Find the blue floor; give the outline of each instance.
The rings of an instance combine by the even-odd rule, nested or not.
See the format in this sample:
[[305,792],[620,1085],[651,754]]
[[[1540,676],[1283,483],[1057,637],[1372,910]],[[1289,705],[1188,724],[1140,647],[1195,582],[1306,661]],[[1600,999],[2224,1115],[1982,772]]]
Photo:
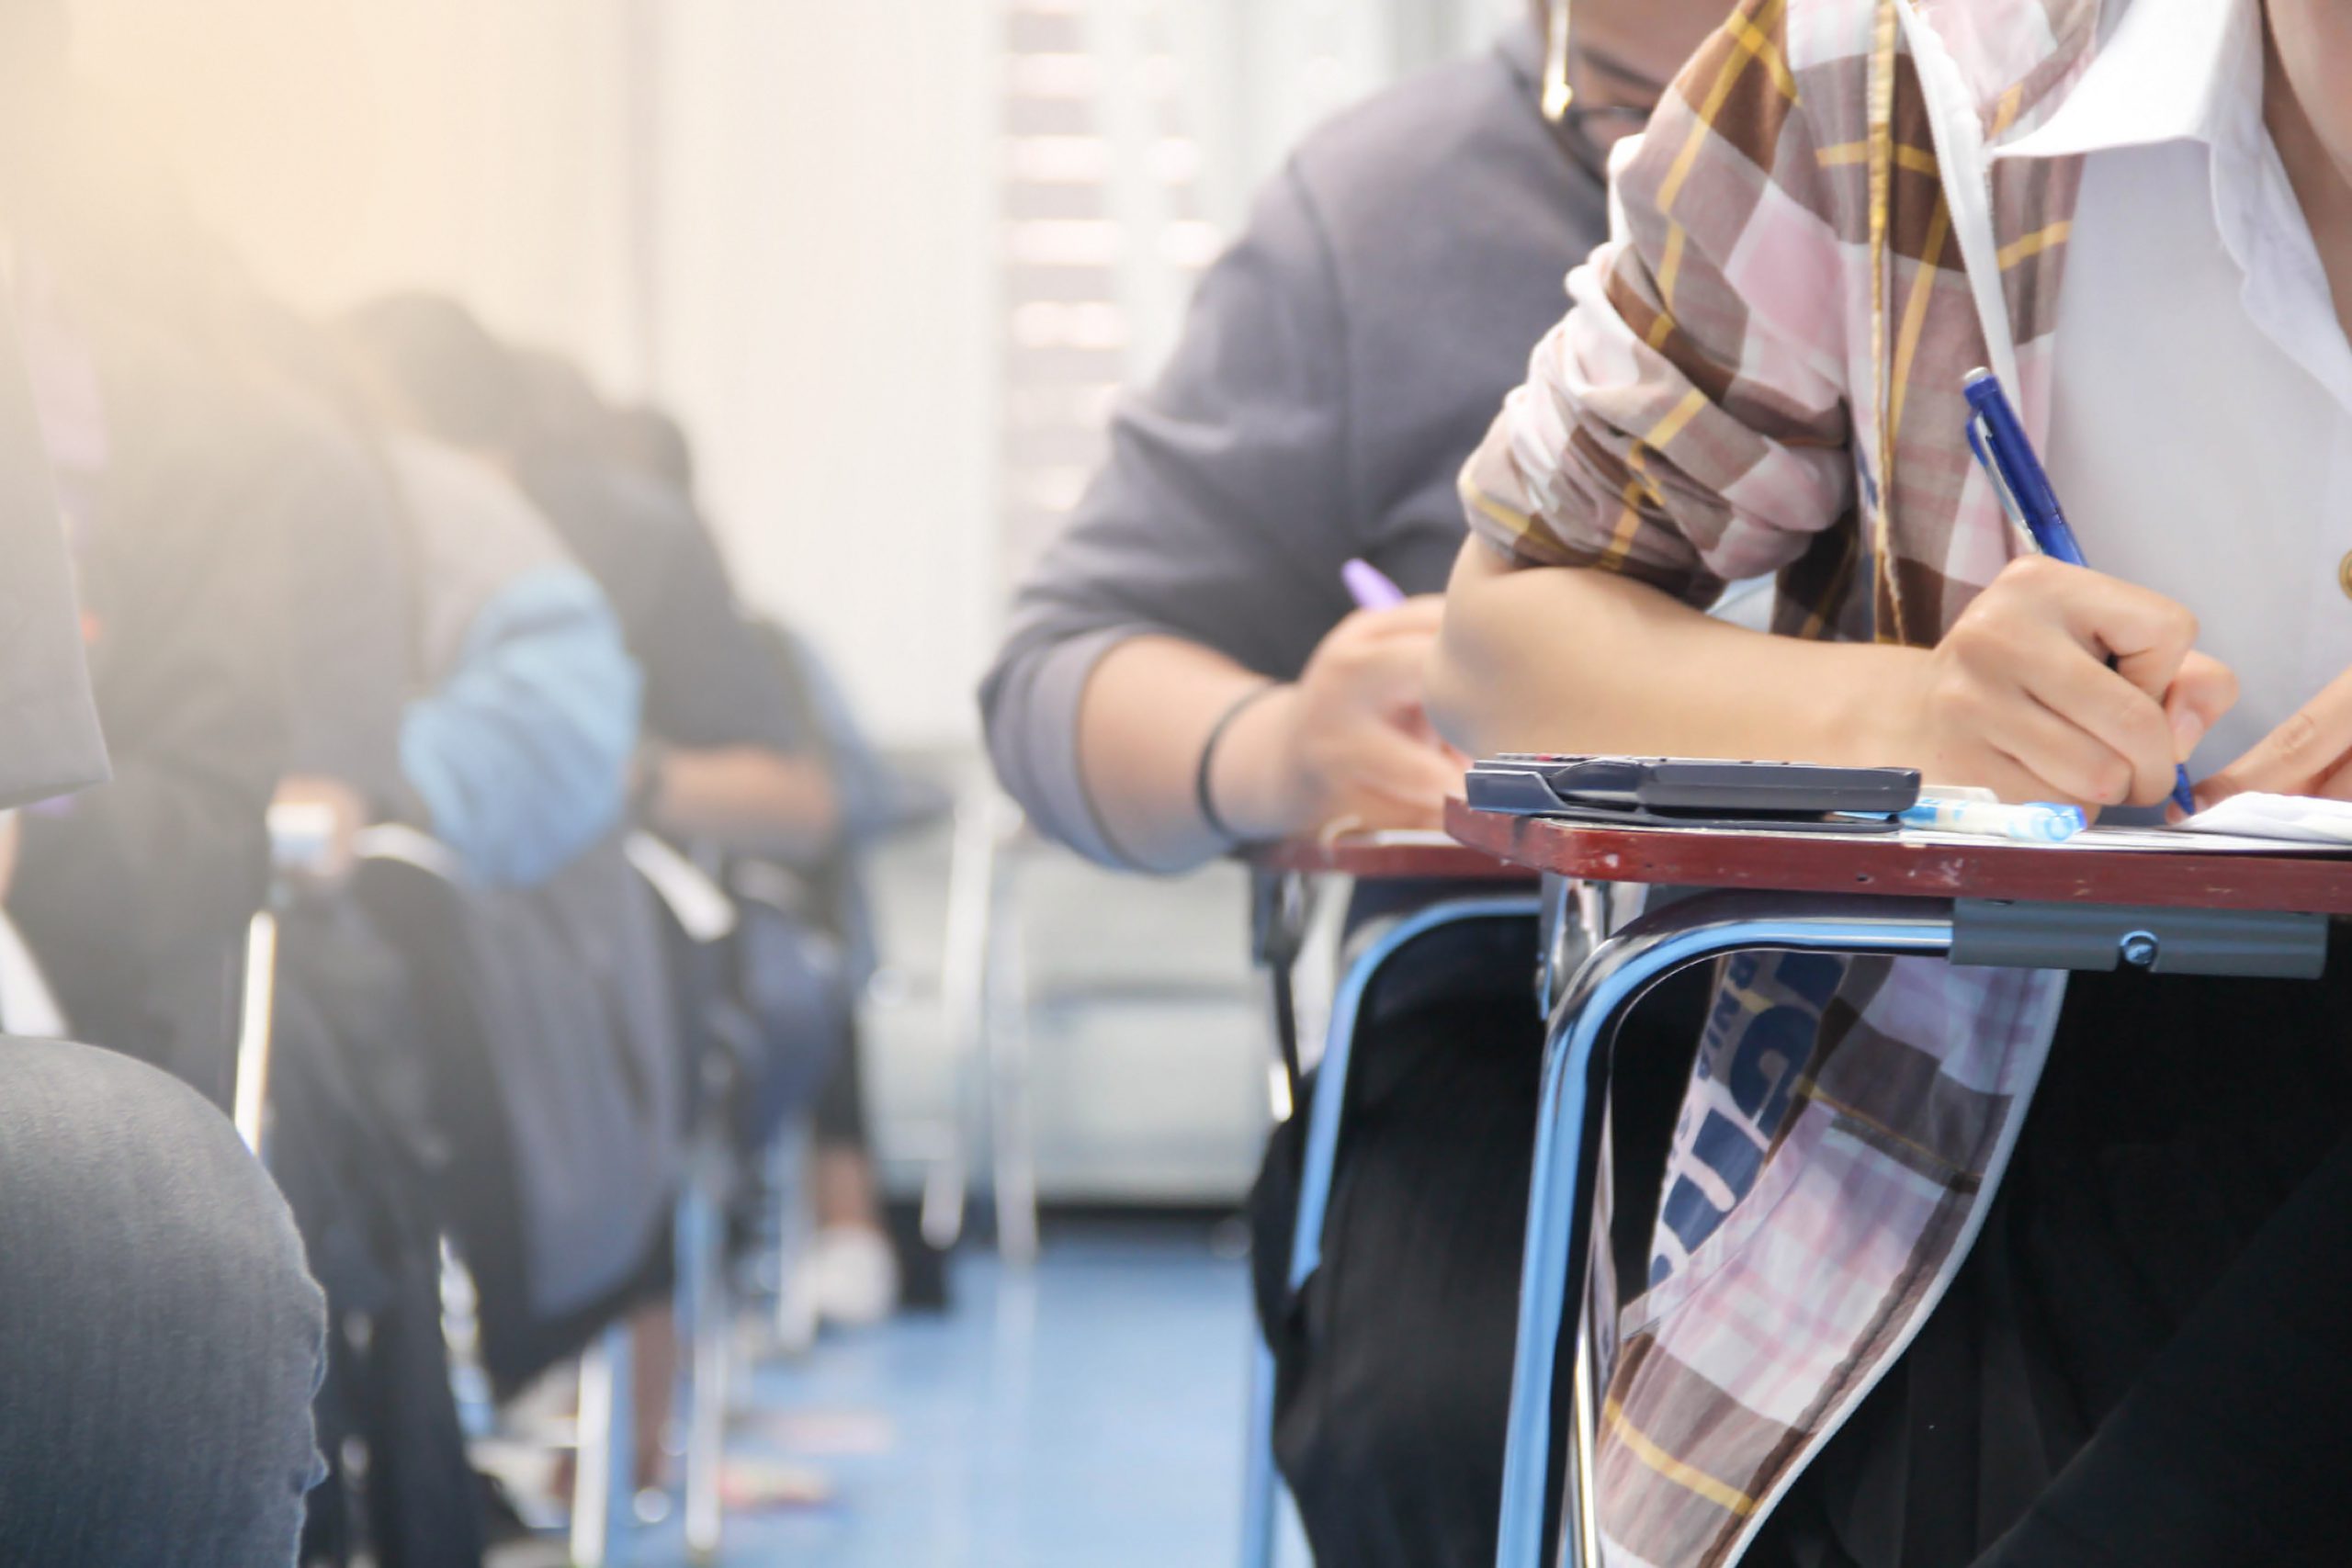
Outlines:
[[1242,1447],[1250,1345],[1247,1264],[1214,1254],[1204,1228],[1169,1225],[1049,1235],[1044,1258],[1032,1274],[1004,1269],[983,1254],[958,1260],[951,1314],[910,1316],[866,1335],[826,1339],[805,1361],[759,1371],[731,1452],[747,1470],[821,1481],[831,1499],[731,1516],[726,1562],[735,1568],[1195,1568],[1233,1562],[1238,1541]]

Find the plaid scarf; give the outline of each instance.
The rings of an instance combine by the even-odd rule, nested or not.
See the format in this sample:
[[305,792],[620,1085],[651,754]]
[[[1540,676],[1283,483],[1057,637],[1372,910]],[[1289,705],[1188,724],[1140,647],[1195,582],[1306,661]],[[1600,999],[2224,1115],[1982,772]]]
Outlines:
[[[2080,78],[2096,46],[2098,0],[1746,0],[1670,92],[1617,186],[1626,229],[1570,279],[1576,310],[1549,335],[1462,479],[1474,529],[1523,562],[1614,570],[1702,605],[1731,580],[1778,573],[1777,630],[1791,636],[1933,645],[2019,547],[1962,443],[1966,370],[2011,362],[2029,427],[2044,435],[2051,348],[2081,161],[1984,162],[1983,143],[2042,124]],[[1909,1342],[1957,1270],[2008,1157],[2046,1054],[2064,984],[2050,973],[1959,970],[1938,963],[1753,954],[1726,965],[1675,1141],[1647,1290],[1623,1304],[1598,1455],[1603,1537],[1611,1564],[1715,1565],[1735,1561],[1774,1502]],[[1991,261],[1972,280],[1962,250]]]

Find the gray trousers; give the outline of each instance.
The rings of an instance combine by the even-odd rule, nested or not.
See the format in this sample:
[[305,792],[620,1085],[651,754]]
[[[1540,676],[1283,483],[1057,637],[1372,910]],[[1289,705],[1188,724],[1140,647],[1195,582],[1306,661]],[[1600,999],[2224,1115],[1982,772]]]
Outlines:
[[305,1493],[320,1474],[310,1407],[323,1362],[324,1308],[285,1202],[223,1116],[179,1082],[130,1059],[89,1046],[0,1038],[0,1565],[47,1568],[286,1568],[295,1561]]

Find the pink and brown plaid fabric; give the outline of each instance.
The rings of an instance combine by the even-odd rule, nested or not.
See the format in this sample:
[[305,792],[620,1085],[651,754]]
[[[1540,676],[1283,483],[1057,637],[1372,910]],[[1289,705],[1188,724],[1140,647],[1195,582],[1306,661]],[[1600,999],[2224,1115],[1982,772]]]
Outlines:
[[[1463,479],[1474,529],[1524,563],[1616,570],[1701,604],[1730,580],[1778,573],[1778,629],[1791,635],[1932,645],[2018,547],[1964,448],[1963,374],[1991,358],[1962,260],[1925,92],[1892,0],[1747,0],[1683,75],[1618,184],[1626,231],[1570,279],[1573,312],[1549,335]],[[1676,1568],[1732,1562],[1781,1492],[1910,1340],[1958,1268],[2008,1156],[2045,1056],[2063,987],[2055,976],[1932,964],[1753,955],[1726,966],[1676,1139],[1648,1289],[1623,1305],[1598,1459],[1610,1562]],[[2099,0],[1908,0],[1954,58],[1984,138],[2028,130],[2056,110],[2094,51]],[[2080,162],[1993,163],[1993,224],[2028,423],[2043,434],[2050,353]]]

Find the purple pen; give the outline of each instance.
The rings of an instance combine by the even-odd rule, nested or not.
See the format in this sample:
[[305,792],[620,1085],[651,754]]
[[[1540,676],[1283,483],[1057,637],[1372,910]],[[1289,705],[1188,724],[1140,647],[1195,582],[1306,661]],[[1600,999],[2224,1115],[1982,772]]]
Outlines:
[[1379,570],[1362,558],[1350,558],[1341,568],[1342,580],[1356,604],[1365,611],[1384,611],[1396,608],[1407,603],[1408,595]]

